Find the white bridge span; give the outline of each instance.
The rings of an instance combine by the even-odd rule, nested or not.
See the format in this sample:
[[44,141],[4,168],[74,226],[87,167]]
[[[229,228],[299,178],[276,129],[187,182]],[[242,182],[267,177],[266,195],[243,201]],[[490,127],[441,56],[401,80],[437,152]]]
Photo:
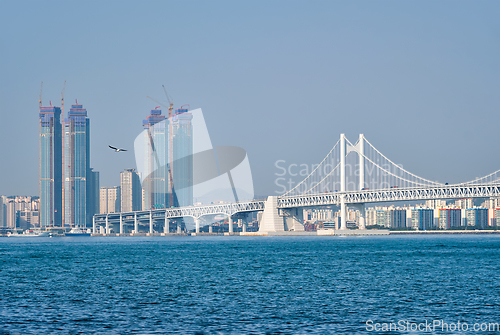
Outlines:
[[232,219],[237,213],[264,211],[259,227],[260,231],[272,231],[303,230],[302,208],[315,206],[332,205],[340,206],[341,216],[341,229],[346,229],[346,212],[348,204],[361,210],[361,227],[364,226],[364,203],[438,199],[476,198],[487,197],[500,197],[500,170],[472,181],[453,185],[444,184],[420,177],[407,171],[400,165],[394,163],[377,150],[361,135],[354,145],[342,133],[339,140],[319,165],[301,182],[281,196],[270,197],[266,200],[256,200],[234,203],[229,203],[121,213],[99,214],[94,216],[93,230],[95,234],[98,226],[105,226],[107,234],[111,224],[120,223],[120,234],[125,224],[133,222],[137,233],[139,221],[149,223],[149,231],[153,234],[153,222],[164,221],[164,231],[169,233],[169,220],[184,217],[194,217],[197,233],[200,229],[200,220],[203,216],[220,214],[227,215],[229,222],[229,233],[233,230]]

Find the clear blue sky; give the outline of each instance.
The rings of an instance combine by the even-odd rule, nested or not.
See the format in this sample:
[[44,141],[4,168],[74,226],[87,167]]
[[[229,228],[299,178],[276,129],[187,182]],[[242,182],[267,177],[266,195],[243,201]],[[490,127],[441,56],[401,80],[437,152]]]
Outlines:
[[384,154],[410,171],[423,177],[444,182],[466,181],[500,169],[500,1],[134,1],[4,1],[0,2],[0,195],[38,194],[38,101],[40,82],[44,81],[43,102],[59,105],[63,81],[67,81],[65,98],[67,106],[76,99],[86,107],[91,118],[92,166],[101,173],[101,186],[119,185],[119,171],[135,167],[133,152],[118,155],[110,151],[108,144],[132,149],[135,137],[142,129],[142,121],[155,105],[146,95],[165,101],[161,85],[166,86],[176,105],[190,104],[191,108],[202,108],[214,145],[236,145],[247,150],[252,168],[256,195],[266,195],[275,192],[275,161],[312,164],[321,161],[343,132],[353,141],[361,133]]

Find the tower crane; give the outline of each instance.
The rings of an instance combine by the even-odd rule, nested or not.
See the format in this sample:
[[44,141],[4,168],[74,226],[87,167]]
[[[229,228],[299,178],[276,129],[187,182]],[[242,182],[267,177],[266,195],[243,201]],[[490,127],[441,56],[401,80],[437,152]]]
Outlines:
[[42,101],[41,103],[42,99],[43,84],[43,80],[41,83],[41,85],[39,99],[39,107],[43,106],[42,105]]

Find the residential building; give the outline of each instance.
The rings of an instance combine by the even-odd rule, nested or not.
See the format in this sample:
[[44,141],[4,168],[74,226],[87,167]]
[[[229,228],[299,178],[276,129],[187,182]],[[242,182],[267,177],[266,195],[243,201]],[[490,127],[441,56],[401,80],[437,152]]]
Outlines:
[[121,183],[121,212],[128,212],[141,210],[142,192],[140,180],[139,176],[134,169],[127,169],[122,171],[120,175]]
[[439,228],[442,229],[448,229],[456,227],[460,227],[462,223],[461,220],[461,209],[453,208],[442,208],[440,209],[439,210]]
[[427,229],[433,228],[433,221],[434,223],[433,214],[433,209],[430,209],[418,208],[411,211],[412,215],[412,229],[426,230]]
[[92,222],[88,222],[90,209],[88,206],[90,204],[92,179],[90,167],[90,121],[87,115],[86,109],[80,104],[73,104],[68,112],[68,116],[63,123],[63,162],[64,188],[63,192],[64,196],[64,225],[71,227],[83,227],[90,226]]
[[120,186],[113,187],[100,187],[100,214],[112,213],[116,213],[121,212],[121,207],[120,209],[121,201],[121,193]]
[[466,213],[467,217],[467,226],[474,226],[479,229],[484,229],[488,227],[489,226],[488,221],[488,209],[486,208],[474,208],[472,209],[467,209]]
[[62,172],[62,140],[61,111],[60,107],[52,106],[39,106],[39,175],[40,197],[40,225],[43,227],[63,227],[62,214],[63,210],[62,205],[62,183],[63,179]]

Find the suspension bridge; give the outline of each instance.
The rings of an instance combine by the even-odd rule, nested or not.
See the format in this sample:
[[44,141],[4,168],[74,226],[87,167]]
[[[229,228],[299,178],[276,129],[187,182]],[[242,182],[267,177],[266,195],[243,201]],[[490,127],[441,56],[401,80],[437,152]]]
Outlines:
[[195,222],[195,231],[199,234],[202,217],[209,215],[226,215],[229,222],[229,233],[233,233],[233,218],[242,213],[263,211],[262,217],[259,223],[259,232],[304,231],[303,208],[332,205],[340,207],[340,230],[347,230],[346,221],[347,207],[354,207],[360,211],[359,229],[364,229],[365,203],[419,200],[500,197],[500,169],[484,177],[458,184],[450,185],[420,177],[406,170],[399,164],[393,162],[379,151],[361,134],[353,145],[342,133],[340,138],[323,160],[319,163],[307,177],[281,196],[269,196],[267,200],[255,200],[233,203],[217,204],[121,213],[98,214],[94,216],[93,233],[97,233],[97,226],[103,226],[108,235],[112,224],[119,224],[120,234],[124,233],[124,226],[133,224],[135,233],[139,231],[139,224],[149,225],[149,233],[154,234],[154,226],[163,223],[164,234],[170,232],[170,220],[185,217],[193,217]]

